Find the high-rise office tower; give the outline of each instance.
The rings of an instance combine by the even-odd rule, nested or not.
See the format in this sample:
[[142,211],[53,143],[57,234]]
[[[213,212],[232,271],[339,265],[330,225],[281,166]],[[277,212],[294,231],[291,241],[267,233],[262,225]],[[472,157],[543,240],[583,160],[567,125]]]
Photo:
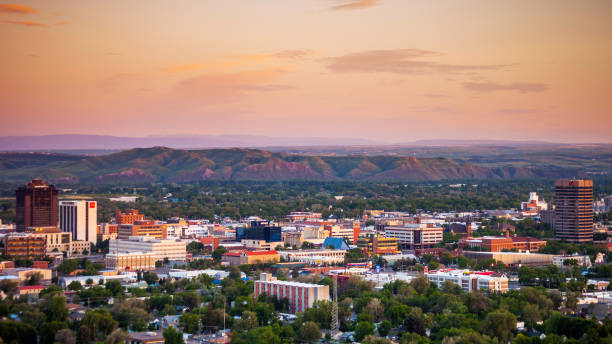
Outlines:
[[72,240],[87,241],[96,244],[97,242],[97,204],[95,201],[81,200],[75,201],[61,201],[59,204],[59,226],[63,232],[72,232]]
[[57,226],[58,216],[58,190],[53,186],[39,179],[34,179],[26,185],[19,187],[16,191],[16,226],[18,231],[23,231],[28,227],[40,227]]
[[556,237],[558,239],[573,242],[588,242],[593,240],[593,180],[557,180],[555,183],[555,209],[556,217],[555,221]]

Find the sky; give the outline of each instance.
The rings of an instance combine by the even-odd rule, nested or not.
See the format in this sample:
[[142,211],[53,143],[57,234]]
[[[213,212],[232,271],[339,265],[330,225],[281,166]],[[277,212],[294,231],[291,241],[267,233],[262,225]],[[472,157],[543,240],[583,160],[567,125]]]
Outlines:
[[428,139],[484,139],[539,140],[558,142],[612,142],[612,0],[515,0],[511,1],[469,0],[119,0],[30,1],[0,2],[0,135],[94,134],[122,136],[251,134],[284,137],[352,137],[391,143]]

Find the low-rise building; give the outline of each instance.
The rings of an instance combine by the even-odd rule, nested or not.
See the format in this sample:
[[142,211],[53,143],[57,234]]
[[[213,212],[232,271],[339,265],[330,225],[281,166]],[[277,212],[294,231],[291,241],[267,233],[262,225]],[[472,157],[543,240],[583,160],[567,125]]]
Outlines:
[[493,272],[489,271],[477,272],[473,272],[468,270],[448,269],[442,269],[444,270],[431,271],[425,274],[430,282],[436,284],[440,289],[446,281],[449,281],[456,284],[461,287],[464,291],[469,292],[480,290],[486,290],[492,292],[497,292],[504,293],[508,291],[508,278],[504,275],[497,275]]
[[242,238],[241,243],[249,249],[254,250],[270,250],[274,249],[278,246],[284,247],[284,242],[269,242],[265,240],[247,239],[243,239]]
[[34,259],[44,257],[46,253],[46,248],[47,246],[45,237],[40,236],[32,233],[9,233],[4,238],[4,254],[7,256],[19,259]]
[[289,281],[280,281],[268,274],[262,273],[259,280],[255,281],[254,288],[255,298],[263,293],[281,299],[286,298],[289,303],[289,309],[290,313],[294,314],[298,312],[302,312],[313,306],[315,302],[324,301],[329,301],[330,297],[329,286]]
[[412,249],[418,249],[432,247],[436,244],[442,242],[443,238],[443,227],[434,227],[433,224],[421,223],[407,223],[402,226],[384,226],[384,236],[388,238],[397,238],[399,246],[406,247]]
[[480,260],[485,259],[495,259],[496,261],[500,261],[509,266],[529,265],[534,266],[540,266],[551,265],[553,261],[553,255],[547,254],[530,253],[510,252],[490,252],[468,251],[463,251],[463,255],[467,258]]
[[186,242],[179,239],[156,239],[150,236],[138,236],[134,237],[131,237],[127,240],[111,240],[109,243],[109,253],[126,253],[135,252],[152,253],[155,257],[156,261],[167,259],[170,260],[185,261],[187,257],[186,246]]
[[394,238],[374,236],[369,236],[367,237],[362,237],[357,240],[357,246],[363,251],[366,256],[373,255],[377,255],[392,254],[398,252],[398,239]]
[[266,263],[274,263],[280,261],[280,257],[278,252],[274,250],[263,250],[261,251],[232,251],[224,253],[222,257],[222,261],[227,263],[232,266],[237,265],[251,264]]
[[163,224],[155,223],[155,221],[147,220],[141,220],[136,222],[133,224],[122,224],[118,225],[118,239],[124,240],[128,239],[133,236],[150,236],[159,239],[167,239],[167,225]]
[[346,255],[346,250],[336,250],[326,249],[324,250],[310,250],[288,251],[280,251],[279,254],[282,258],[288,261],[294,261],[317,265],[324,264],[332,264],[343,263]]
[[105,264],[108,269],[112,269],[122,271],[154,270],[156,266],[155,265],[157,258],[155,254],[151,252],[147,253],[139,252],[132,252],[130,253],[110,253],[105,256]]
[[3,270],[2,274],[6,276],[17,276],[20,282],[22,283],[28,280],[35,274],[39,274],[41,281],[50,281],[52,277],[52,269],[32,268],[11,268]]
[[[569,266],[574,265],[587,267],[591,267],[591,261],[589,255],[556,255],[552,257],[552,263],[556,266],[560,268],[568,267]],[[569,264],[574,263],[576,264]]]

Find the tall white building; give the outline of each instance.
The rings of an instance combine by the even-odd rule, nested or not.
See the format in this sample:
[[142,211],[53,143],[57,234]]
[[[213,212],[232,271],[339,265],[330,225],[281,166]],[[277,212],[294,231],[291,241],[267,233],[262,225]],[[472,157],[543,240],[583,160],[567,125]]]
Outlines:
[[81,200],[76,200],[74,201],[59,201],[59,228],[64,232],[68,232],[72,233],[72,240],[77,241],[87,241],[96,244],[97,242],[97,201]]

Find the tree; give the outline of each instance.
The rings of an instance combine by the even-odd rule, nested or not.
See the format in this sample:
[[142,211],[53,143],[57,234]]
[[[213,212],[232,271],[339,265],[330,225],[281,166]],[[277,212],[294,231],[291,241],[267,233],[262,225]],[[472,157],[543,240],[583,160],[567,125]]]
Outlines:
[[413,332],[423,336],[426,334],[426,320],[421,309],[416,307],[411,309],[404,321],[404,327],[407,332]]
[[68,323],[61,321],[51,321],[43,323],[40,329],[41,344],[53,344],[56,336],[57,332],[68,327]]
[[319,327],[315,322],[309,321],[304,323],[303,323],[301,328],[300,329],[300,339],[307,342],[313,343],[318,342],[321,338],[321,332]]
[[109,291],[114,296],[118,296],[122,294],[124,289],[119,281],[115,280],[109,280],[105,285],[105,289]]
[[368,322],[362,321],[363,322],[359,322],[355,328],[355,340],[360,341],[364,338],[369,335],[373,335],[374,333],[375,328],[372,324]]
[[168,327],[167,329],[163,331],[163,335],[165,343],[166,344],[184,344],[183,333],[178,331],[172,327]]
[[125,343],[126,340],[128,336],[128,333],[118,328],[119,329],[115,329],[108,337],[107,336],[104,342],[106,344],[116,344]]
[[1,280],[0,283],[0,291],[1,291],[8,295],[13,295],[16,291],[18,286],[18,282],[10,280]]
[[427,277],[424,276],[413,279],[410,283],[410,285],[415,289],[418,294],[425,294],[428,288],[430,283]]
[[143,278],[146,283],[150,285],[156,283],[159,279],[156,273],[150,272],[146,272],[143,274]]
[[197,255],[202,253],[204,250],[204,246],[201,242],[197,241],[191,241],[187,246],[187,251],[193,255]]
[[27,280],[25,281],[25,285],[39,285],[41,280],[42,280],[42,276],[40,272],[35,272],[27,275]]
[[192,334],[199,332],[200,324],[200,316],[196,314],[192,313],[186,313],[182,315],[180,319],[180,323],[182,327],[184,332]]
[[57,331],[55,335],[55,343],[68,344],[76,344],[76,338],[72,330],[66,328],[61,330]]
[[370,315],[371,315],[375,322],[377,322],[381,320],[383,315],[384,315],[384,309],[379,299],[375,298],[374,298],[369,301],[368,305],[364,308],[364,312],[365,312]]
[[113,319],[112,315],[107,311],[103,309],[88,310],[81,323],[88,326],[92,335],[93,339],[99,338],[103,338],[107,336],[119,326],[117,321]]
[[249,311],[244,311],[240,319],[241,320],[238,320],[236,324],[236,328],[240,331],[248,332],[250,330],[256,328],[259,324],[257,316],[257,314],[253,312]]
[[391,322],[387,320],[383,320],[378,327],[378,332],[380,336],[384,337],[388,335],[392,327],[392,326]]
[[487,314],[485,318],[482,323],[482,329],[484,333],[492,337],[496,337],[506,341],[510,340],[512,336],[512,332],[516,327],[516,317],[511,313],[507,311],[503,310],[497,310]]
[[43,311],[47,317],[48,321],[52,322],[53,321],[59,322],[63,322],[67,320],[68,316],[68,311],[65,306],[66,302],[64,296],[51,296],[42,306]]
[[67,287],[70,290],[75,291],[79,291],[83,289],[83,288],[80,282],[75,280],[75,281],[70,282]]
[[88,344],[92,341],[91,331],[88,326],[84,325],[82,325],[78,328],[77,333],[77,339],[76,337],[77,344]]
[[216,261],[220,261],[223,255],[223,254],[227,252],[227,250],[226,248],[222,246],[218,246],[212,253],[212,258]]
[[521,317],[528,329],[533,329],[534,325],[539,321],[542,320],[540,312],[538,306],[534,304],[526,304],[523,308]]

